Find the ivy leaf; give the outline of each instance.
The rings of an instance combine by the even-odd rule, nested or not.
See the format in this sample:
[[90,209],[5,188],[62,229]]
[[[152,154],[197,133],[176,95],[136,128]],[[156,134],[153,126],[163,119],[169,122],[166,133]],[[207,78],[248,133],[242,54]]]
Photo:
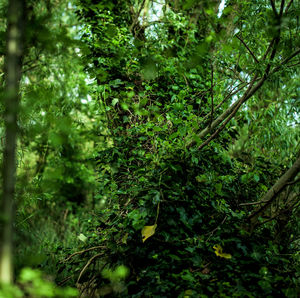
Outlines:
[[231,254],[225,253],[223,251],[222,247],[218,244],[212,247],[215,249],[215,253],[216,255],[221,257],[224,258],[228,259],[232,258]]
[[149,237],[150,237],[155,234],[155,230],[157,226],[157,224],[155,224],[151,226],[144,226],[141,231],[142,236],[143,240],[144,243]]

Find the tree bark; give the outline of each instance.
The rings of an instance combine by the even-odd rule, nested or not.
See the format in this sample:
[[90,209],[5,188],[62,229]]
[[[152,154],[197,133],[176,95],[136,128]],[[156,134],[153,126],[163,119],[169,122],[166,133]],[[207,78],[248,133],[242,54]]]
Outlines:
[[16,169],[16,152],[17,130],[17,118],[19,103],[19,94],[23,54],[25,15],[25,0],[9,0],[7,20],[7,37],[5,63],[5,79],[4,94],[3,98],[5,110],[4,114],[5,132],[5,143],[2,169],[3,173],[1,209],[0,234],[0,283],[12,283],[13,279],[12,250],[13,247],[12,242],[14,214],[14,197]]

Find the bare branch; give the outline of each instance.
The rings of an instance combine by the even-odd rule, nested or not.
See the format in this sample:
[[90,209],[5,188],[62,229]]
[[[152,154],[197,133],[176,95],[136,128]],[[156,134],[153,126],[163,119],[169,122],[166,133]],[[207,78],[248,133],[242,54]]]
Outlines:
[[102,248],[107,248],[104,246],[95,246],[97,247],[92,247],[87,249],[76,252],[72,254],[68,257],[61,262],[66,262],[76,255],[82,254],[86,252]]
[[105,253],[101,253],[97,254],[90,259],[88,261],[81,271],[77,280],[77,283],[79,283],[79,281],[86,270],[91,263],[97,258],[103,255]]

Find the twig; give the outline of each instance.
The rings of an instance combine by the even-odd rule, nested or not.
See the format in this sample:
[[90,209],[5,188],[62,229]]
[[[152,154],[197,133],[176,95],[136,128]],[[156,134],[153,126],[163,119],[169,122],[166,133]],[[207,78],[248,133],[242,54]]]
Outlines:
[[204,235],[204,236],[209,234],[209,236],[206,240],[205,242],[209,242],[208,241],[217,229],[222,225],[223,225],[227,218],[227,215],[226,215],[220,224],[214,229],[212,231],[205,234]]
[[[249,86],[245,92],[241,99],[239,99],[236,103],[232,105],[233,109],[230,113],[225,119],[226,119],[222,125],[204,142],[198,147],[198,150],[200,150],[211,142],[224,128],[227,124],[235,115],[239,109],[241,105],[245,102],[263,85],[265,81],[270,75],[271,61],[273,61],[275,55],[277,51],[277,47],[280,39],[280,31],[279,31],[277,36],[274,41],[274,45],[273,48],[268,65],[266,67],[264,75],[262,77],[255,86],[253,86],[256,80],[257,80],[258,74],[255,75],[251,81]],[[207,128],[200,133],[200,135],[202,134],[207,135],[206,131],[209,129]],[[288,58],[290,59],[295,56],[296,56],[295,52]],[[286,63],[288,60],[285,59]],[[222,118],[222,114],[221,116],[219,118]],[[273,70],[272,74],[275,71]],[[218,119],[215,121],[216,123]],[[227,111],[224,112],[227,113]]]
[[80,273],[76,283],[79,283],[79,281],[82,276],[90,264],[97,258],[103,255],[105,253],[103,252],[98,254],[97,254],[90,259],[89,260],[83,268]]
[[95,246],[97,247],[93,247],[80,251],[76,252],[72,254],[68,257],[61,262],[66,262],[76,255],[82,254],[89,251],[95,250],[99,248],[107,248],[104,246]]
[[239,206],[246,206],[253,205],[262,204],[266,202],[267,201],[259,201],[255,202],[243,203],[239,204]]
[[187,86],[188,88],[189,86],[189,84],[187,79],[185,75],[183,74],[184,79]]
[[280,64],[280,65],[274,68],[271,73],[273,74],[274,73],[278,71],[281,67],[282,66],[285,64],[300,53],[300,49],[295,50],[289,57],[288,57],[283,60]]
[[286,15],[290,7],[293,2],[293,0],[289,0],[291,1],[287,4],[285,11],[285,13]]
[[300,64],[300,62],[298,62],[296,63],[287,65],[287,67],[290,67],[288,68],[296,66]]
[[[231,93],[227,94],[225,98],[215,107],[215,111],[216,110],[222,105],[223,105],[224,102],[236,94],[249,84],[250,83],[240,83],[238,87],[241,85],[243,85],[243,86],[234,91],[232,90],[231,89]],[[202,119],[202,121],[203,121],[210,116],[211,113],[209,113],[205,115]]]
[[242,83],[246,83],[244,79],[240,76],[240,74],[235,68],[231,68],[229,67],[228,69],[233,72],[234,76]]
[[132,30],[137,23],[138,21],[138,19],[143,8],[145,4],[146,0],[143,0],[143,1],[139,9],[137,14],[136,15],[130,28],[130,31],[132,31]]
[[296,179],[296,180],[286,183],[288,185],[292,185],[297,183],[300,182],[300,178]]
[[214,106],[214,94],[213,90],[214,78],[214,74],[213,63],[212,61],[211,68],[211,114],[209,127],[211,127],[212,122],[213,122]]
[[236,35],[235,35],[242,43],[246,48],[255,61],[256,63],[260,63],[259,62],[255,55],[254,54],[244,41],[240,36]]
[[[242,104],[249,98],[249,94],[251,94],[251,97],[254,92],[253,93],[252,89],[254,82],[256,81],[257,75],[252,79],[252,81],[250,85],[246,91],[243,97],[243,100],[239,101],[232,112],[231,112],[227,118],[221,126],[204,142],[198,147],[198,151],[202,149],[212,141],[224,128],[227,124],[235,115],[239,109]],[[262,81],[261,86],[264,81],[266,79],[262,78]],[[254,90],[260,83],[258,83],[253,89]]]
[[275,219],[281,214],[279,213],[276,214],[271,217],[267,219],[262,222],[258,223],[256,227],[260,226]]
[[60,287],[61,286],[64,284],[75,275],[73,274],[65,278],[61,281],[57,283]]
[[269,52],[272,47],[275,40],[275,38],[273,38],[269,44],[267,49],[262,59],[264,61],[269,53]]

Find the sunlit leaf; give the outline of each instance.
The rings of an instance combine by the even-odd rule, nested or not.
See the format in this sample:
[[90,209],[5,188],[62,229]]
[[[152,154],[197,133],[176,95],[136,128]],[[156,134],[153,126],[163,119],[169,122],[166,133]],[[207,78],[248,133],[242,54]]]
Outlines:
[[231,254],[225,253],[223,252],[223,248],[218,244],[212,247],[215,249],[215,254],[220,257],[228,259],[232,258]]
[[84,242],[88,239],[87,238],[84,234],[80,233],[80,236],[79,234],[78,239],[83,242]]
[[150,237],[155,234],[155,230],[157,226],[157,224],[150,226],[145,226],[143,227],[141,232],[143,240],[144,243],[149,237]]

